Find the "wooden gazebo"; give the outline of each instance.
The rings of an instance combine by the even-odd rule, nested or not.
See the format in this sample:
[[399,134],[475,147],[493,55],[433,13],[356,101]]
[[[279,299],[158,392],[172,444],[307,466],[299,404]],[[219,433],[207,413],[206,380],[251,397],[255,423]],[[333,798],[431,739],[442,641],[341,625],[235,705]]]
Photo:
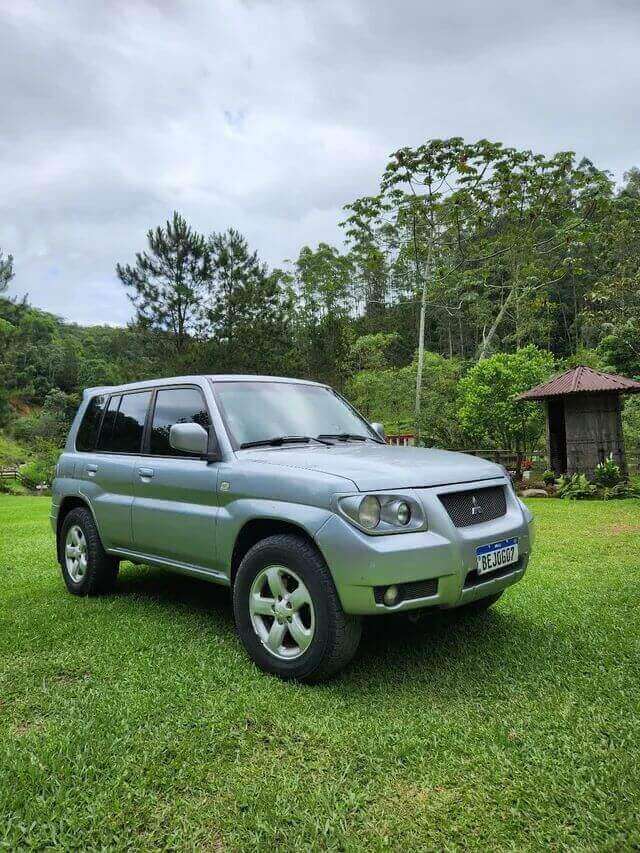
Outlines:
[[585,366],[580,366],[563,373],[549,381],[520,394],[517,399],[524,401],[545,401],[547,414],[547,450],[550,466],[556,475],[580,473],[592,476],[596,465],[611,454],[625,477],[627,473],[621,417],[621,394],[640,392],[640,382],[622,376],[604,373]]

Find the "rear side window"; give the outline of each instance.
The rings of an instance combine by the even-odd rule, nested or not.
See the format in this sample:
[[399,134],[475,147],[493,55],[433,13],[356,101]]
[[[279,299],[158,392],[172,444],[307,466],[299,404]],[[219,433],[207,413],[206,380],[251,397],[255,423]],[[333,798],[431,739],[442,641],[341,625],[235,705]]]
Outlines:
[[95,450],[99,431],[107,399],[106,395],[100,395],[92,398],[87,406],[76,437],[76,451],[89,452]]
[[142,392],[123,395],[115,421],[111,444],[111,450],[115,452],[129,452],[136,453],[140,452],[147,412],[152,392]]
[[170,447],[169,440],[170,429],[174,424],[194,422],[199,424],[209,432],[210,421],[203,396],[197,389],[191,388],[172,389],[160,390],[157,393],[150,437],[150,452],[154,455],[189,456],[189,454],[183,453]]
[[104,417],[98,443],[98,450],[111,450],[111,442],[115,420],[121,398],[120,394],[111,397],[106,411]]
[[142,441],[147,411],[152,393],[148,391],[115,396],[111,398],[105,414],[99,442],[99,449],[110,452],[137,453],[141,451]]

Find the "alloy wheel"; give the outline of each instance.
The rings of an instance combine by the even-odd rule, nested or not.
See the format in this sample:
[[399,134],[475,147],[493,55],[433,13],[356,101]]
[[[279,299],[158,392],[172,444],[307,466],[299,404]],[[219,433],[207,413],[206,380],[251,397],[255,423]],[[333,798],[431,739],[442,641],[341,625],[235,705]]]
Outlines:
[[78,583],[82,581],[86,574],[88,566],[87,549],[87,542],[82,528],[78,525],[74,525],[69,528],[67,533],[65,545],[65,561],[68,574],[71,579],[74,583]]
[[289,568],[278,565],[271,565],[261,570],[253,581],[249,596],[249,611],[253,628],[263,645],[271,654],[280,659],[287,660],[295,659],[303,654],[312,642],[315,632],[315,613],[312,598],[305,584],[298,574]]

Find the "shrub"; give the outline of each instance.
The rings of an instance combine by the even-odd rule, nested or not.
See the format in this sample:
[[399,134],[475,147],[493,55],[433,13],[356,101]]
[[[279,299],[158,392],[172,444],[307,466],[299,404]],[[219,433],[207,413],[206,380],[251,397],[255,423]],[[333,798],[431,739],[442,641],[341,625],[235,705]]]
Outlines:
[[574,474],[569,478],[564,475],[558,479],[557,483],[558,487],[558,496],[563,499],[574,500],[582,500],[594,497],[596,493],[596,487],[592,485],[584,474]]
[[640,488],[627,483],[622,482],[610,487],[606,486],[598,489],[598,495],[602,500],[631,498],[636,498],[640,497]]
[[555,472],[547,468],[542,475],[542,479],[545,485],[550,486],[554,483],[556,478],[555,476]]
[[43,484],[50,485],[53,479],[56,464],[60,454],[60,449],[56,446],[41,442],[36,448],[36,452],[32,458],[20,468],[21,474],[35,485]]
[[605,460],[597,465],[594,472],[594,481],[597,486],[602,487],[614,487],[621,483],[622,478],[619,465],[613,460],[613,456],[611,453]]

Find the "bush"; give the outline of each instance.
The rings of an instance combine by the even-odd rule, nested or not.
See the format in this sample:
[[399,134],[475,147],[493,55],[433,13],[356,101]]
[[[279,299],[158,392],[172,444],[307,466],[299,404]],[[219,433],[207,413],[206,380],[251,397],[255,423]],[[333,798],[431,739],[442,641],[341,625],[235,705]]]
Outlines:
[[627,483],[621,482],[611,487],[605,486],[599,489],[598,490],[598,496],[603,500],[615,499],[634,498],[640,497],[640,488]]
[[53,479],[57,462],[61,451],[57,446],[44,443],[39,443],[36,448],[36,452],[32,458],[20,468],[20,473],[28,480],[35,485],[45,484],[49,486]]
[[564,475],[558,479],[557,483],[558,487],[557,493],[559,498],[571,500],[582,500],[594,497],[596,493],[596,487],[592,485],[584,474],[573,474],[570,478]]
[[613,460],[613,456],[611,453],[605,460],[597,465],[594,472],[594,481],[597,487],[614,487],[621,483],[622,479],[619,465]]
[[549,469],[548,469],[543,472],[542,477],[543,482],[546,486],[550,486],[554,483],[556,478],[555,476],[555,472]]

